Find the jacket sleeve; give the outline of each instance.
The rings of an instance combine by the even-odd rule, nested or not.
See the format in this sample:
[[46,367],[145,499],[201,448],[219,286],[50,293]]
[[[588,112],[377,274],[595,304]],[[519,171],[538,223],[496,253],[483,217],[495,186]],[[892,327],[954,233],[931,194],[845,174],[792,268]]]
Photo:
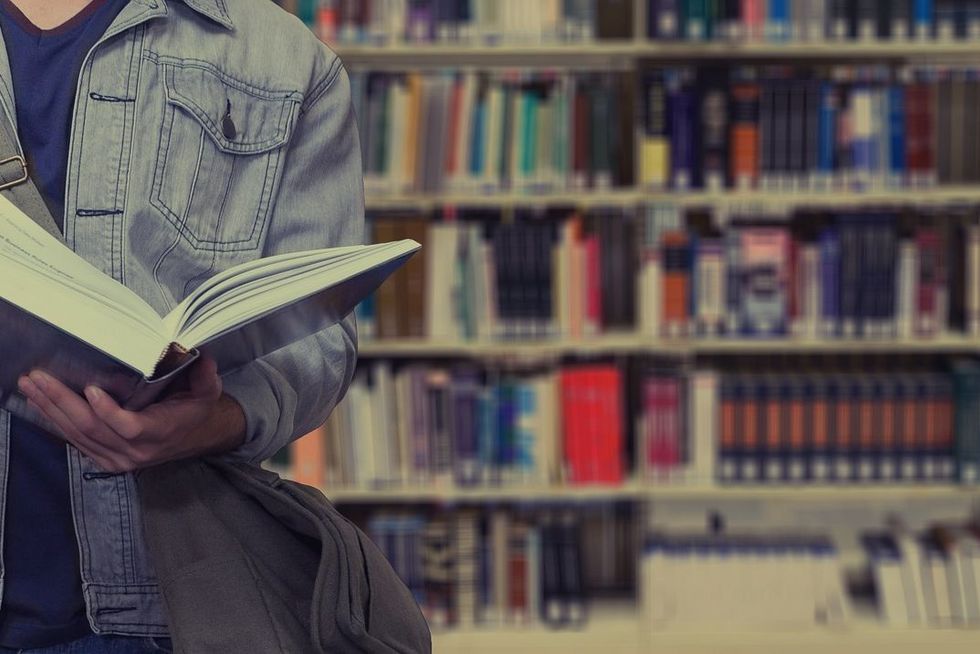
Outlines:
[[[322,81],[315,86],[301,106],[295,130],[285,153],[279,196],[270,221],[264,256],[285,252],[362,243],[364,216],[361,158],[348,74],[337,58]],[[322,424],[348,388],[355,370],[357,351],[355,318],[352,313],[342,322],[255,361],[223,377],[223,391],[240,403],[246,418],[246,441],[228,456],[233,459],[257,462],[264,460],[296,438]]]

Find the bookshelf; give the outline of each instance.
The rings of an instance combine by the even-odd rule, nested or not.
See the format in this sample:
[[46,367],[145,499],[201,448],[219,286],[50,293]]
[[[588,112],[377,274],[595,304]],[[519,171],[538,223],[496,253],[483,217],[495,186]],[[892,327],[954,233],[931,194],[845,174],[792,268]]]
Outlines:
[[830,486],[762,484],[758,485],[658,484],[629,482],[619,486],[509,486],[474,488],[401,487],[392,489],[324,489],[325,494],[334,502],[340,504],[390,503],[394,504],[435,503],[551,502],[561,500],[575,502],[626,500],[682,501],[688,500],[728,501],[755,500],[779,502],[803,502],[835,504],[860,504],[868,502],[889,502],[980,501],[980,489],[971,486],[931,485],[850,485]]
[[445,357],[499,358],[508,357],[529,359],[584,354],[640,353],[667,356],[688,356],[712,354],[741,354],[764,355],[776,353],[958,353],[966,354],[980,353],[980,340],[966,336],[952,336],[912,340],[890,339],[797,339],[793,338],[727,339],[714,338],[696,339],[658,339],[651,337],[620,335],[616,336],[601,336],[589,339],[560,339],[532,341],[449,342],[425,339],[363,339],[359,345],[359,356],[366,358],[400,357],[407,358]]
[[435,633],[433,640],[434,650],[445,654],[468,653],[478,654],[505,651],[598,654],[746,654],[784,654],[788,652],[811,654],[834,652],[859,652],[870,654],[920,654],[925,651],[937,650],[954,654],[972,654],[976,648],[975,632],[959,629],[902,629],[882,627],[869,620],[846,629],[817,629],[798,631],[783,629],[729,630],[664,630],[643,634],[636,621],[627,618],[600,617],[592,619],[590,628],[579,631],[563,631],[528,629]]
[[[858,68],[980,65],[980,38],[909,40],[665,41],[647,38],[647,0],[626,0],[633,8],[633,20],[624,38],[578,42],[534,41],[489,43],[483,40],[428,42],[365,38],[361,43],[340,43],[333,46],[354,76],[375,74],[438,76],[456,71],[506,76],[512,70],[595,79],[609,72],[632,80],[636,110],[624,146],[632,155],[634,173],[626,183],[596,183],[593,189],[544,183],[522,192],[512,178],[496,186],[436,175],[438,182],[407,184],[396,175],[389,186],[390,161],[379,167],[381,175],[366,179],[366,206],[370,217],[450,222],[470,209],[486,224],[515,222],[515,215],[543,216],[556,208],[582,213],[597,212],[597,221],[639,216],[650,205],[665,205],[682,212],[708,210],[729,216],[740,212],[789,213],[800,208],[840,213],[914,209],[935,210],[927,219],[939,224],[952,215],[939,210],[954,206],[980,207],[980,185],[947,179],[941,184],[895,188],[874,181],[858,190],[848,181],[818,190],[806,183],[781,184],[778,189],[674,191],[642,184],[641,177],[643,71],[653,68],[686,67],[696,70],[720,64],[759,67],[798,66],[800,70],[828,71],[839,65]],[[619,484],[546,484],[486,486],[387,484],[345,487],[327,483],[326,496],[354,515],[364,516],[376,511],[435,513],[473,507],[487,515],[499,509],[558,506],[582,509],[603,505],[630,505],[638,515],[667,504],[669,517],[683,516],[682,525],[703,524],[706,507],[722,509],[730,503],[826,512],[827,527],[837,535],[845,527],[833,524],[834,511],[879,513],[906,507],[922,516],[935,509],[962,511],[964,507],[980,507],[980,485],[959,485],[948,480],[924,482],[696,483],[655,483],[636,480],[630,469]],[[808,338],[744,337],[666,338],[643,331],[638,327],[590,337],[501,340],[421,337],[360,340],[360,368],[376,375],[376,366],[448,368],[456,364],[506,373],[582,361],[652,359],[683,376],[707,364],[722,373],[765,366],[768,358],[817,362],[820,370],[855,372],[863,362],[911,361],[914,371],[921,361],[980,356],[980,336],[975,332],[939,333],[927,338]],[[556,630],[538,626],[435,630],[434,647],[439,652],[620,652],[737,653],[861,651],[894,654],[940,647],[949,652],[975,651],[978,631],[969,629],[888,627],[869,615],[856,614],[842,628],[754,629],[652,630],[638,613],[643,582],[637,573],[627,602],[597,607],[584,629]],[[643,518],[635,517],[639,530],[648,527]],[[695,518],[683,514],[690,506]]]
[[591,192],[571,191],[566,193],[518,194],[511,193],[491,194],[421,194],[401,195],[369,194],[366,198],[366,209],[371,210],[410,209],[428,211],[442,207],[517,207],[540,208],[556,206],[570,206],[582,208],[603,207],[633,207],[649,203],[663,203],[686,207],[711,207],[752,206],[782,208],[801,206],[830,207],[941,206],[959,202],[968,203],[980,203],[980,186],[944,186],[916,189],[901,188],[860,191],[796,192],[772,191],[737,191],[717,193],[701,192],[657,192],[632,189]]
[[947,60],[980,56],[980,44],[973,42],[835,42],[831,41],[775,44],[769,43],[657,43],[642,39],[616,42],[595,42],[576,44],[501,45],[409,44],[399,42],[388,45],[338,45],[335,50],[351,67],[367,67],[444,66],[447,56],[460,65],[500,66],[505,65],[579,67],[592,67],[603,64],[618,67],[641,59],[650,61],[705,60],[734,57],[752,60],[778,59],[817,60],[846,60],[915,59],[921,61],[937,59]]

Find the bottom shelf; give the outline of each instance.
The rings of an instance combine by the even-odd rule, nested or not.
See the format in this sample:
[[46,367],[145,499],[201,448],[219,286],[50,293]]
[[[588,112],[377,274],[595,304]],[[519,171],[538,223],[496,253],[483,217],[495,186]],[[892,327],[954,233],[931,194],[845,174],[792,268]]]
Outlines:
[[886,626],[869,619],[853,619],[849,624],[838,627],[817,627],[802,629],[774,629],[730,627],[696,629],[692,627],[644,630],[633,612],[619,614],[593,615],[586,627],[580,630],[552,630],[540,628],[479,629],[433,633],[433,650],[442,654],[476,654],[504,652],[511,654],[561,653],[566,654],[642,654],[663,652],[673,654],[783,654],[803,654],[859,652],[863,654],[918,654],[940,647],[943,654],[974,654],[980,646],[980,628],[900,628]]

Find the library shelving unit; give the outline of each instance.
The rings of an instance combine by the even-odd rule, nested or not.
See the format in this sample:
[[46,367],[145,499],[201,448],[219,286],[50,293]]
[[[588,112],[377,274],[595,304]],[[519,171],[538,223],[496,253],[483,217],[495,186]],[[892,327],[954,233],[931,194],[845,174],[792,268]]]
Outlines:
[[[770,63],[980,62],[980,41],[722,43],[652,42],[645,36],[645,0],[634,0],[635,31],[634,39],[567,44],[434,44],[396,42],[382,46],[343,44],[333,46],[349,69],[358,71],[454,68],[508,68],[635,70],[652,63],[715,61]],[[639,652],[706,653],[860,652],[888,654],[917,653],[936,647],[949,654],[977,651],[980,635],[976,630],[939,628],[890,628],[871,618],[854,617],[843,627],[800,631],[769,629],[650,630],[635,604],[593,611],[584,630],[555,630],[544,628],[464,629],[433,633],[436,652],[601,652],[611,654]],[[688,502],[710,506],[726,501],[816,504],[852,509],[920,503],[960,506],[980,503],[980,486],[926,485],[758,485],[658,484],[633,480],[618,486],[551,487],[547,486],[451,487],[327,488],[327,496],[342,506],[465,505],[611,501],[622,502]],[[482,360],[559,358],[569,356],[648,354],[684,358],[733,355],[743,358],[776,354],[855,354],[980,355],[980,339],[963,336],[941,336],[929,339],[665,339],[643,334],[625,333],[578,339],[475,341],[362,339],[358,350],[363,361],[458,358]],[[433,211],[442,208],[638,207],[650,203],[666,203],[684,207],[754,206],[784,208],[807,206],[859,208],[893,205],[940,206],[958,202],[980,204],[980,186],[937,186],[925,188],[873,188],[864,192],[662,192],[635,187],[541,193],[453,193],[388,195],[367,190],[366,206],[369,211]]]

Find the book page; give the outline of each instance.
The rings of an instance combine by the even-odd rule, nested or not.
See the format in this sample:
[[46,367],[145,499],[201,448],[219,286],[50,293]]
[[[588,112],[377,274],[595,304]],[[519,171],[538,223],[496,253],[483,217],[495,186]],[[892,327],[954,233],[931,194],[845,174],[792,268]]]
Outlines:
[[336,260],[326,260],[320,264],[305,262],[293,272],[286,270],[279,274],[256,279],[238,289],[230,290],[230,297],[213,300],[213,307],[207,307],[193,318],[192,324],[183,327],[175,340],[185,347],[196,347],[219,335],[246,324],[276,310],[320,292],[329,294],[329,288],[361,276],[374,277],[386,264],[403,259],[419,248],[419,244],[409,239],[397,242],[357,247],[356,251],[346,251]]
[[161,333],[162,321],[152,308],[134,293],[86,262],[15,207],[7,198],[0,196],[0,279],[4,280],[0,288],[0,298],[133,367],[145,372],[148,360],[150,371],[166,343]]
[[34,270],[53,284],[59,284],[76,290],[130,315],[146,325],[156,329],[161,323],[161,318],[152,307],[130,289],[103,273],[72,251],[58,239],[47,232],[8,200],[5,196],[0,195],[0,252]]

